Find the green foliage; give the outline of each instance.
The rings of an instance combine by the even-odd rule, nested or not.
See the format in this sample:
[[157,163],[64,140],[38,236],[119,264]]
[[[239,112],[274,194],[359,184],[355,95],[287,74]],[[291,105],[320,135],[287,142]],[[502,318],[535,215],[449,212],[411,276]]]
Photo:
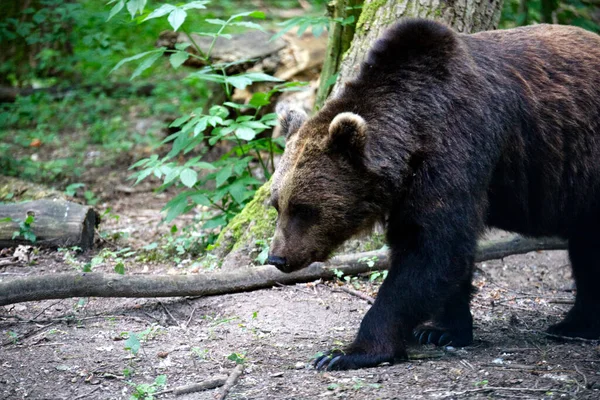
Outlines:
[[247,360],[246,355],[243,353],[232,353],[226,358],[229,360],[233,361],[237,364],[244,364]]
[[[168,54],[171,67],[178,70],[189,57],[199,59],[206,67],[198,71],[188,73],[185,82],[198,81],[219,86],[227,100],[221,104],[214,105],[207,110],[199,107],[175,120],[169,127],[178,130],[166,138],[163,143],[171,143],[171,151],[161,158],[157,153],[139,161],[131,167],[137,171],[132,175],[137,183],[149,177],[155,177],[162,181],[162,190],[175,185],[184,189],[167,202],[165,220],[168,224],[182,214],[194,209],[200,210],[200,219],[204,222],[202,228],[210,233],[229,222],[253,196],[257,188],[272,175],[274,167],[274,154],[282,152],[282,141],[271,140],[270,134],[262,135],[275,126],[277,117],[272,113],[262,115],[261,109],[270,104],[271,97],[278,92],[298,89],[302,85],[298,83],[281,83],[279,79],[264,73],[250,72],[231,74],[227,72],[228,68],[237,63],[223,64],[216,63],[211,57],[218,38],[231,39],[228,31],[233,28],[264,30],[252,19],[265,19],[265,14],[259,11],[248,11],[232,15],[226,19],[205,18],[202,23],[215,28],[198,30],[192,27],[196,34],[212,38],[210,45],[202,50],[191,36],[187,35],[191,42],[187,44],[178,44],[175,49],[161,48],[140,53],[122,60],[114,66],[113,71],[135,61],[138,65],[130,79],[137,77],[163,55]],[[187,33],[187,11],[205,8],[207,1],[179,5],[163,4],[142,18],[140,22],[165,16],[174,30],[180,29]],[[247,105],[233,102],[233,89],[244,89],[257,82],[271,83],[271,89],[254,94]],[[219,159],[211,162],[203,160],[209,147],[225,144],[228,151]],[[187,160],[182,157],[193,152],[200,154]],[[144,15],[143,7],[132,14],[132,18],[138,11]],[[193,47],[195,51],[190,53],[189,47]]]
[[[500,23],[500,28],[507,28],[543,22],[555,22],[561,24],[578,26],[594,32],[600,32],[600,9],[597,3],[578,0],[566,0],[551,2],[543,2],[540,0],[505,0],[503,7],[502,17]],[[544,21],[544,15],[551,15],[552,21]],[[544,9],[549,6],[553,8],[550,9]]]
[[37,239],[32,227],[35,221],[35,218],[33,214],[27,214],[26,218],[19,222],[19,230],[14,232],[13,233],[12,238],[13,240],[21,238],[32,243],[35,243]]
[[154,383],[148,384],[143,383],[141,384],[136,384],[132,382],[127,382],[134,390],[130,397],[130,400],[152,400],[155,398],[154,395],[158,390],[166,385],[167,381],[167,375],[160,375],[155,378]]
[[346,18],[330,18],[326,16],[305,16],[292,18],[279,24],[282,28],[277,34],[273,36],[273,40],[282,36],[297,26],[297,35],[300,36],[310,28],[314,36],[317,37],[321,36],[324,31],[328,28],[331,21],[336,22],[343,26],[350,25],[355,22],[355,16],[353,15]]

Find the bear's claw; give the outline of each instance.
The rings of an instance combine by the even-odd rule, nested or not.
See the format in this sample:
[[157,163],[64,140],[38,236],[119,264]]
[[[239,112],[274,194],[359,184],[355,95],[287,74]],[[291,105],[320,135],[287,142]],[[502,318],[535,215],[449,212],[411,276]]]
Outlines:
[[340,350],[335,350],[327,352],[315,360],[313,364],[318,371],[323,371],[344,370],[364,368],[377,366],[382,363],[387,362],[394,364],[394,356],[378,354],[365,354],[344,352]]
[[442,347],[452,345],[452,346],[461,347],[471,345],[473,340],[471,331],[459,333],[457,334],[447,330],[427,326],[418,328],[413,331],[413,335],[419,345],[430,344]]

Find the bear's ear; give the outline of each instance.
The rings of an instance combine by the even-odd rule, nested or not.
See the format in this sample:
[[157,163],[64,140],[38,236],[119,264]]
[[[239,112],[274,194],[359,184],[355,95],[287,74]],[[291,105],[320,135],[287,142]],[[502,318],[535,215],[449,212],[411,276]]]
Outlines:
[[333,151],[351,156],[362,156],[367,138],[366,134],[367,128],[367,123],[360,115],[350,112],[344,112],[337,115],[330,124],[329,129],[327,143],[328,148]]
[[287,139],[297,132],[307,119],[308,117],[305,111],[300,109],[290,108],[288,104],[284,103],[279,103],[276,108],[276,112],[278,115],[280,123],[282,135]]

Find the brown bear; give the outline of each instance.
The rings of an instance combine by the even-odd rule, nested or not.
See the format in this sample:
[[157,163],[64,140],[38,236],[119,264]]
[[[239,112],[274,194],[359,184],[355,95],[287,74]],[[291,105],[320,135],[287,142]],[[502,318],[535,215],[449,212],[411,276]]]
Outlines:
[[[347,369],[373,366],[406,358],[405,343],[415,334],[419,343],[462,346],[472,343],[472,319],[469,307],[476,241],[487,225],[532,236],[557,236],[567,239],[577,292],[575,304],[563,321],[548,328],[555,335],[600,339],[600,257],[596,251],[600,242],[600,36],[574,27],[543,25],[465,35],[456,33],[444,25],[426,20],[407,20],[396,24],[374,43],[356,79],[346,84],[340,95],[328,101],[324,108],[308,121],[302,112],[288,111],[281,117],[288,148],[274,178],[271,201],[279,216],[268,262],[287,273],[326,259],[343,241],[383,221],[390,250],[391,266],[375,302],[362,321],[357,337],[348,348],[327,353],[315,362],[318,369]],[[432,320],[434,328],[420,325]]]

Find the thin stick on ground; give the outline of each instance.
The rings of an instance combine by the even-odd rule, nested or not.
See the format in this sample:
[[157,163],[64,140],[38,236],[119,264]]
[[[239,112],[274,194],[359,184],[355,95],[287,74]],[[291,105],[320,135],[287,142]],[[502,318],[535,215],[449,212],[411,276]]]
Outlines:
[[[305,269],[288,274],[283,273],[270,266],[265,266],[223,273],[211,273],[195,275],[128,275],[93,273],[69,273],[31,276],[0,282],[0,306],[29,301],[78,297],[127,297],[131,298],[220,295],[273,287],[278,283],[283,284],[305,283],[321,279],[332,279],[336,276],[333,267],[347,276],[387,269],[389,263],[388,252],[383,250],[369,252],[338,256],[326,263],[314,263]],[[538,250],[566,249],[566,242],[556,239],[530,239],[519,237],[513,237],[507,240],[481,242],[475,259],[479,262]],[[369,265],[364,262],[365,258],[375,261]]]
[[453,397],[471,393],[476,393],[492,391],[526,392],[545,393],[549,392],[560,393],[569,393],[563,390],[548,388],[539,388],[517,387],[505,387],[485,386],[485,387],[460,391],[452,391],[448,389],[430,389],[424,390],[424,393],[430,393],[443,391],[449,394],[437,398],[442,398]]
[[199,392],[212,389],[223,386],[226,382],[227,378],[226,376],[216,376],[209,379],[196,383],[177,387],[154,393],[154,397],[155,396],[172,393],[177,396],[179,395]]
[[224,400],[227,396],[229,392],[237,382],[238,378],[240,377],[243,372],[244,368],[244,364],[238,364],[233,370],[227,379],[222,389],[220,394],[217,398],[220,400]]
[[341,286],[339,289],[342,291],[362,299],[366,301],[370,304],[374,304],[375,299],[372,297],[359,291],[345,286]]

